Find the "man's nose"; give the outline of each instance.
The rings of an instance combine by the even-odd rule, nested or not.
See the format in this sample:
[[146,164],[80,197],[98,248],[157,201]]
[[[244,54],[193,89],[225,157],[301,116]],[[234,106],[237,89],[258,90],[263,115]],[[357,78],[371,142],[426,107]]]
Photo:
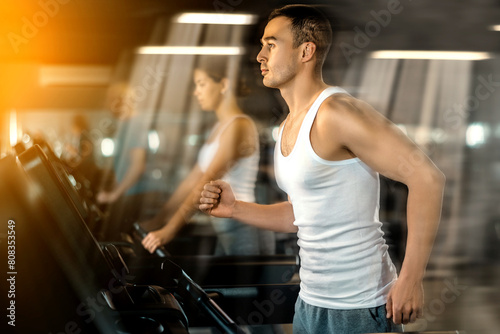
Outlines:
[[259,63],[263,63],[265,60],[266,59],[262,48],[259,53],[257,55],[256,59]]

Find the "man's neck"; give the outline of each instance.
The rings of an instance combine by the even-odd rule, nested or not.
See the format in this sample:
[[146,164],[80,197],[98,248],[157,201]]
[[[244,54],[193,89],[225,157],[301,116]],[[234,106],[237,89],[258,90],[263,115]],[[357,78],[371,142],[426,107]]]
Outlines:
[[301,77],[297,76],[284,87],[280,87],[281,94],[288,106],[290,114],[293,115],[298,114],[309,109],[316,99],[317,97],[328,85],[324,83],[321,76],[311,77]]

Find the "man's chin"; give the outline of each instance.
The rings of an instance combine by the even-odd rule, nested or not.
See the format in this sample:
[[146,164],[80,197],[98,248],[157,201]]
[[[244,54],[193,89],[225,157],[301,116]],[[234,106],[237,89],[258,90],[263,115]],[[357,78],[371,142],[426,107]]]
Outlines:
[[265,76],[263,79],[263,85],[269,88],[277,88],[276,85],[272,84],[274,83],[269,80],[266,80]]

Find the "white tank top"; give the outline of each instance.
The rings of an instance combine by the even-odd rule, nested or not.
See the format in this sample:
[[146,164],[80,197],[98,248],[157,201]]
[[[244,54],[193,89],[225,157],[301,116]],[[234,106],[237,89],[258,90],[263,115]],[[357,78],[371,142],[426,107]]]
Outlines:
[[[256,136],[255,151],[249,156],[240,158],[222,178],[225,181],[230,184],[236,198],[243,201],[250,202],[255,202],[255,185],[258,171],[260,154],[257,130],[254,125]],[[221,125],[217,124],[212,131],[213,134],[217,130],[217,136],[209,143],[205,143],[199,151],[197,162],[202,172],[206,172],[213,159],[216,154],[220,144],[220,137],[226,128],[239,117],[251,118],[245,115],[240,116],[236,116],[227,122],[222,128],[218,129]]]
[[389,256],[378,216],[379,204],[379,175],[358,158],[336,161],[324,160],[315,153],[310,143],[310,131],[318,110],[324,100],[335,93],[346,93],[343,89],[336,87],[329,87],[320,94],[307,113],[302,123],[294,148],[288,156],[283,156],[281,148],[282,127],[275,147],[275,172],[278,186],[289,195],[293,208],[295,219],[294,225],[298,226],[298,241],[301,264],[300,272],[301,288],[299,295],[306,303],[316,306],[335,309],[350,309],[374,307],[384,304],[390,288],[397,278],[396,270]]

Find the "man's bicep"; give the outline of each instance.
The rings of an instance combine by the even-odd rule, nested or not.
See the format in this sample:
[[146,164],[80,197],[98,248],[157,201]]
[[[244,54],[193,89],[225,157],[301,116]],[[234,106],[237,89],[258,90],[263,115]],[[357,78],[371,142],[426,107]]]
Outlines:
[[146,157],[146,149],[141,147],[135,147],[131,149],[130,148],[129,154],[130,162],[133,163],[145,163]]
[[372,168],[387,177],[404,183],[408,183],[410,179],[418,176],[422,168],[426,167],[432,164],[429,159],[422,150],[403,133],[398,127],[372,108],[368,104],[360,102],[356,106],[357,110],[355,110],[345,119],[346,127],[350,131],[343,131],[342,136],[345,145],[350,150],[364,162]]

